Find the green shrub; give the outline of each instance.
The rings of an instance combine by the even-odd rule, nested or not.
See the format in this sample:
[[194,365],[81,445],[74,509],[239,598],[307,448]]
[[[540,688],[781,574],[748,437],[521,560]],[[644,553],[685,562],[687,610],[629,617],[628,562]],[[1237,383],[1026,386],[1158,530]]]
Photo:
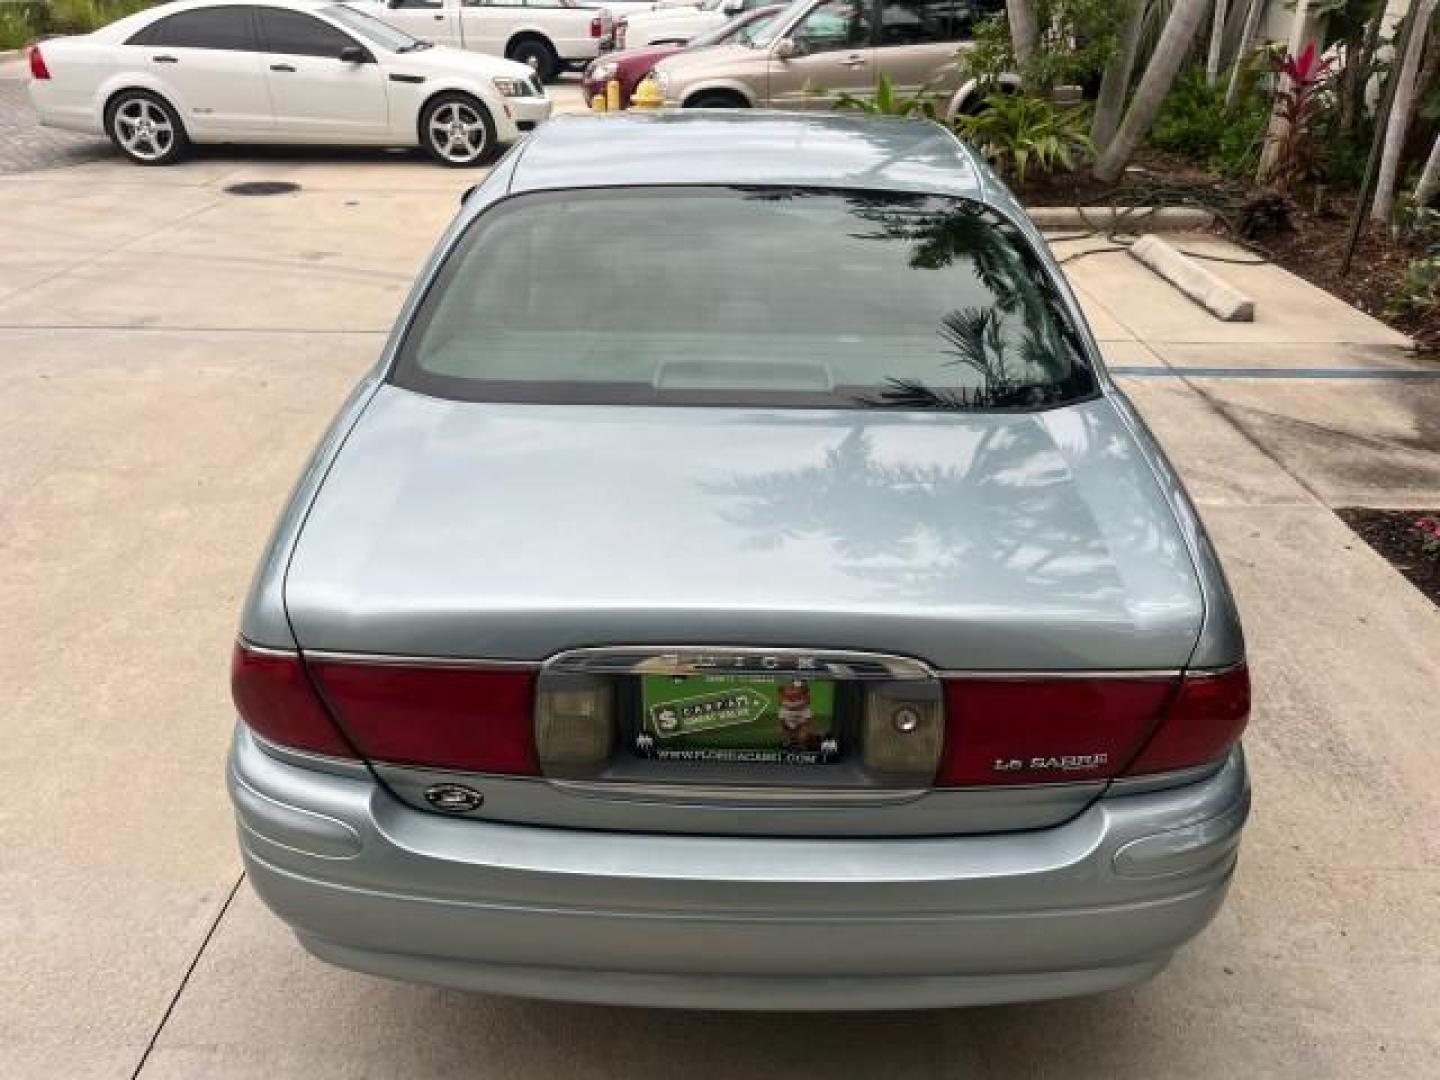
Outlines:
[[160,0],[49,0],[45,2],[0,3],[0,48],[7,49],[19,48],[40,37],[47,35],[88,33],[120,18],[151,6]]
[[1117,47],[1117,38],[1129,11],[1128,5],[1114,0],[1035,0],[1033,6],[1040,37],[1035,57],[1021,72],[1011,45],[1008,19],[1003,10],[976,21],[971,45],[960,58],[966,72],[992,86],[1004,74],[1019,74],[1030,89],[1045,90],[1064,84],[1096,85]]
[[38,4],[0,4],[0,49],[15,49],[23,47],[37,36],[43,15],[43,7]]
[[1419,250],[1419,254],[1411,260],[1400,283],[1388,298],[1387,309],[1393,315],[1415,312],[1430,312],[1440,305],[1440,210],[1410,204],[1401,207],[1397,216],[1400,237],[1407,245]]
[[985,108],[979,114],[956,117],[956,131],[978,149],[1003,173],[1023,186],[1031,169],[1045,174],[1061,171],[1073,171],[1094,157],[1094,148],[1088,136],[1089,110],[1081,106],[1059,106],[1051,98],[1014,93],[993,93],[985,99]]
[[1225,88],[1223,79],[1215,87],[1207,86],[1203,70],[1191,69],[1178,78],[1164,102],[1149,136],[1150,145],[1231,177],[1253,174],[1258,165],[1269,113],[1263,97],[1253,86],[1229,111],[1224,106]]
[[868,96],[858,96],[842,92],[834,103],[834,109],[855,111],[875,115],[885,115],[931,119],[936,117],[935,99],[928,87],[922,87],[914,96],[902,97],[895,94],[892,80],[888,74],[882,73],[878,76],[874,93]]
[[1211,87],[1206,84],[1204,72],[1195,68],[1181,74],[1166,97],[1151,131],[1149,141],[1157,149],[1176,154],[1198,163],[1207,163],[1218,154],[1231,122],[1224,108],[1224,90],[1222,86]]

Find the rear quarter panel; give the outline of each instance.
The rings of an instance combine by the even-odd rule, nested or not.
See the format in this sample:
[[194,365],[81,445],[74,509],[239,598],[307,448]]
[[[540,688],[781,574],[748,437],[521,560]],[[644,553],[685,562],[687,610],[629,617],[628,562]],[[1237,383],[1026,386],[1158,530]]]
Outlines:
[[51,77],[47,80],[29,80],[28,87],[31,103],[45,125],[96,133],[103,132],[103,104],[113,92],[126,86],[141,86],[160,92],[159,81],[144,72],[129,72],[131,82],[125,82],[123,47],[85,36],[48,40],[41,45]]

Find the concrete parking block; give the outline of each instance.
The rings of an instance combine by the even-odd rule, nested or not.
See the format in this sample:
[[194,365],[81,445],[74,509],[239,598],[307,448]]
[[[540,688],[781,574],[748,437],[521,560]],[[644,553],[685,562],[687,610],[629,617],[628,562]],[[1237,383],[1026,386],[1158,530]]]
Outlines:
[[1256,319],[1248,323],[1220,323],[1199,307],[1177,296],[1172,287],[1122,252],[1095,254],[1066,263],[1067,276],[1090,298],[1133,335],[1153,343],[1194,342],[1240,346],[1261,343],[1370,345],[1402,350],[1410,348],[1409,339],[1335,297],[1272,264],[1262,262],[1242,248],[1206,237],[1177,236],[1168,239],[1179,249],[1238,261],[1219,264],[1227,281],[1256,302]]
[[1154,234],[1148,234],[1139,238],[1129,249],[1130,255],[1160,276],[1221,321],[1232,322],[1250,322],[1254,320],[1254,301],[1231,285],[1197,259],[1175,248]]

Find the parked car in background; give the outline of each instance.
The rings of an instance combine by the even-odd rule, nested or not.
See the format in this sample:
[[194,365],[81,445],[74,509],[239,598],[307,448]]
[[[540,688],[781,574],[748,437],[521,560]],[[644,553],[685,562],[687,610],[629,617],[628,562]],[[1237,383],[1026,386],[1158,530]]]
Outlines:
[[239,717],[228,773],[248,882],[317,957],[364,972],[483,991],[645,1006],[831,1010],[913,1008],[1048,998],[1114,989],[1152,976],[1216,914],[1230,884],[1250,796],[1242,747],[1250,690],[1237,611],[1199,517],[1142,420],[1114,383],[1046,242],[983,162],[939,124],[890,117],[655,110],[551,121],[472,192],[405,304],[383,354],[343,407],[285,509],[249,594],[231,671]]
[[444,165],[465,166],[486,161],[550,115],[552,104],[530,69],[521,64],[429,45],[354,7],[317,0],[178,0],[124,18],[88,35],[45,40],[29,50],[29,97],[43,125],[107,135],[130,160],[149,166],[180,160],[193,143],[286,143],[367,146],[421,146]]
[[629,49],[603,55],[586,68],[582,81],[587,103],[596,95],[604,96],[609,80],[619,80],[621,107],[628,107],[633,90],[658,61],[685,49],[698,49],[731,42],[742,42],[751,38],[784,9],[784,5],[769,5],[742,13],[716,29],[693,38],[688,45],[660,45]]
[[617,22],[615,38],[617,48],[630,48],[664,44],[685,45],[698,35],[719,28],[736,15],[759,6],[767,6],[764,0],[705,0],[697,7],[669,8],[628,16]]
[[563,70],[582,67],[602,51],[602,43],[613,39],[614,18],[604,7],[581,7],[575,0],[511,0],[505,3],[482,0],[354,0],[380,15],[384,20],[414,36],[459,49],[503,57],[529,66],[543,82],[550,82]]
[[753,40],[696,53],[682,53],[660,62],[655,71],[667,104],[688,107],[769,107],[789,109],[829,109],[841,94],[864,95],[872,93],[879,74],[888,74],[898,94],[909,95],[926,88],[955,112],[971,107],[980,94],[974,81],[967,82],[955,55],[972,41],[974,25],[981,17],[1003,11],[1003,0],[798,0]]
[[645,11],[653,10],[656,6],[654,0],[577,0],[582,7],[608,10],[616,20],[623,16]]

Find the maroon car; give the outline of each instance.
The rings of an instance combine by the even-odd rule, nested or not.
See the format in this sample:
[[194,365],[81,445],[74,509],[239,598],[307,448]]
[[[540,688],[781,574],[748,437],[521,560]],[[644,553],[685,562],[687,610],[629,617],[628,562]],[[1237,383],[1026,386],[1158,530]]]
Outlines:
[[603,54],[588,65],[583,74],[582,85],[587,103],[597,94],[604,96],[608,80],[619,79],[621,107],[628,107],[635,88],[660,60],[679,52],[732,42],[744,42],[757,33],[786,6],[779,4],[755,8],[742,13],[723,25],[707,33],[698,35],[686,44],[650,45]]

